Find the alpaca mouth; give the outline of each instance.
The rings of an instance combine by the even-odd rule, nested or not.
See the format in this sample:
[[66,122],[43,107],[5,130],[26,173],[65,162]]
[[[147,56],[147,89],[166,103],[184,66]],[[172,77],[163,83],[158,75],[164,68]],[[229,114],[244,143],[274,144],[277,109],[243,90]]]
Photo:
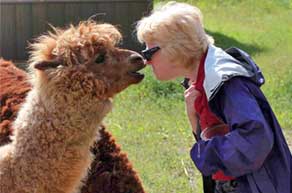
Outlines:
[[138,80],[141,81],[144,77],[145,75],[140,72],[139,71],[143,69],[146,65],[144,63],[140,63],[135,70],[128,72],[128,74],[132,77],[133,77]]
[[139,78],[143,79],[145,75],[139,72],[135,71],[136,72],[129,72],[129,75],[135,77],[135,78]]

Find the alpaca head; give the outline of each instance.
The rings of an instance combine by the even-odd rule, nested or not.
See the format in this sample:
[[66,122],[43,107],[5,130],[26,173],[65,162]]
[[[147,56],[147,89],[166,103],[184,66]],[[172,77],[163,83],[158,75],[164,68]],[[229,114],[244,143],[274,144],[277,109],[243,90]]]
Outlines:
[[76,26],[71,25],[68,29],[58,29],[53,27],[54,31],[36,38],[36,42],[31,45],[32,50],[30,60],[29,60],[33,86],[38,86],[47,90],[53,87],[55,91],[70,94],[75,93],[77,97],[85,95],[101,99],[105,99],[113,96],[127,87],[132,84],[139,83],[145,76],[137,72],[145,66],[142,57],[136,52],[116,47],[117,43],[121,40],[121,35],[115,27],[109,24],[98,24],[93,21],[85,21]]

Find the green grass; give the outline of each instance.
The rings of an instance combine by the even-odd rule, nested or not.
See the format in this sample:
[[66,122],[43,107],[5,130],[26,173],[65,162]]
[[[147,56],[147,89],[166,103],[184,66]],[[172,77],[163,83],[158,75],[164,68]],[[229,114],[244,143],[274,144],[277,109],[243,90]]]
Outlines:
[[[180,80],[164,83],[154,80],[150,69],[145,69],[146,79],[139,85],[131,87],[116,97],[114,110],[106,119],[106,124],[124,150],[128,153],[130,159],[139,173],[146,189],[150,193],[202,193],[201,177],[191,160],[189,156],[189,151],[194,142],[188,123],[184,109],[183,90],[178,84]],[[266,78],[266,83],[262,88],[276,114],[291,145],[292,123],[292,17],[292,3],[288,0],[269,1],[263,0],[237,0],[205,0],[203,1],[187,1],[196,5],[202,10],[204,16],[205,28],[215,39],[216,45],[226,48],[232,46],[237,46],[250,53],[261,68]]]

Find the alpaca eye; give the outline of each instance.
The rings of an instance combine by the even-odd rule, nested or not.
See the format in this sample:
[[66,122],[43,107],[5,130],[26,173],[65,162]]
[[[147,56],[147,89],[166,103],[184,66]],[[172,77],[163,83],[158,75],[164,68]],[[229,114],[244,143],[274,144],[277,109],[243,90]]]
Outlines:
[[95,62],[98,63],[103,63],[105,59],[105,54],[98,54],[100,55],[96,58]]

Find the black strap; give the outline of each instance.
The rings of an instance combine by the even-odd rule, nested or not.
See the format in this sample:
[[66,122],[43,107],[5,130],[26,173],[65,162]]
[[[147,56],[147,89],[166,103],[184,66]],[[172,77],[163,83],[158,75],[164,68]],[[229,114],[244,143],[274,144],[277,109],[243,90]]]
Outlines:
[[203,176],[203,187],[204,193],[213,193],[215,192],[215,188],[216,184],[214,180],[213,181],[212,176],[204,176],[203,174],[202,178]]

